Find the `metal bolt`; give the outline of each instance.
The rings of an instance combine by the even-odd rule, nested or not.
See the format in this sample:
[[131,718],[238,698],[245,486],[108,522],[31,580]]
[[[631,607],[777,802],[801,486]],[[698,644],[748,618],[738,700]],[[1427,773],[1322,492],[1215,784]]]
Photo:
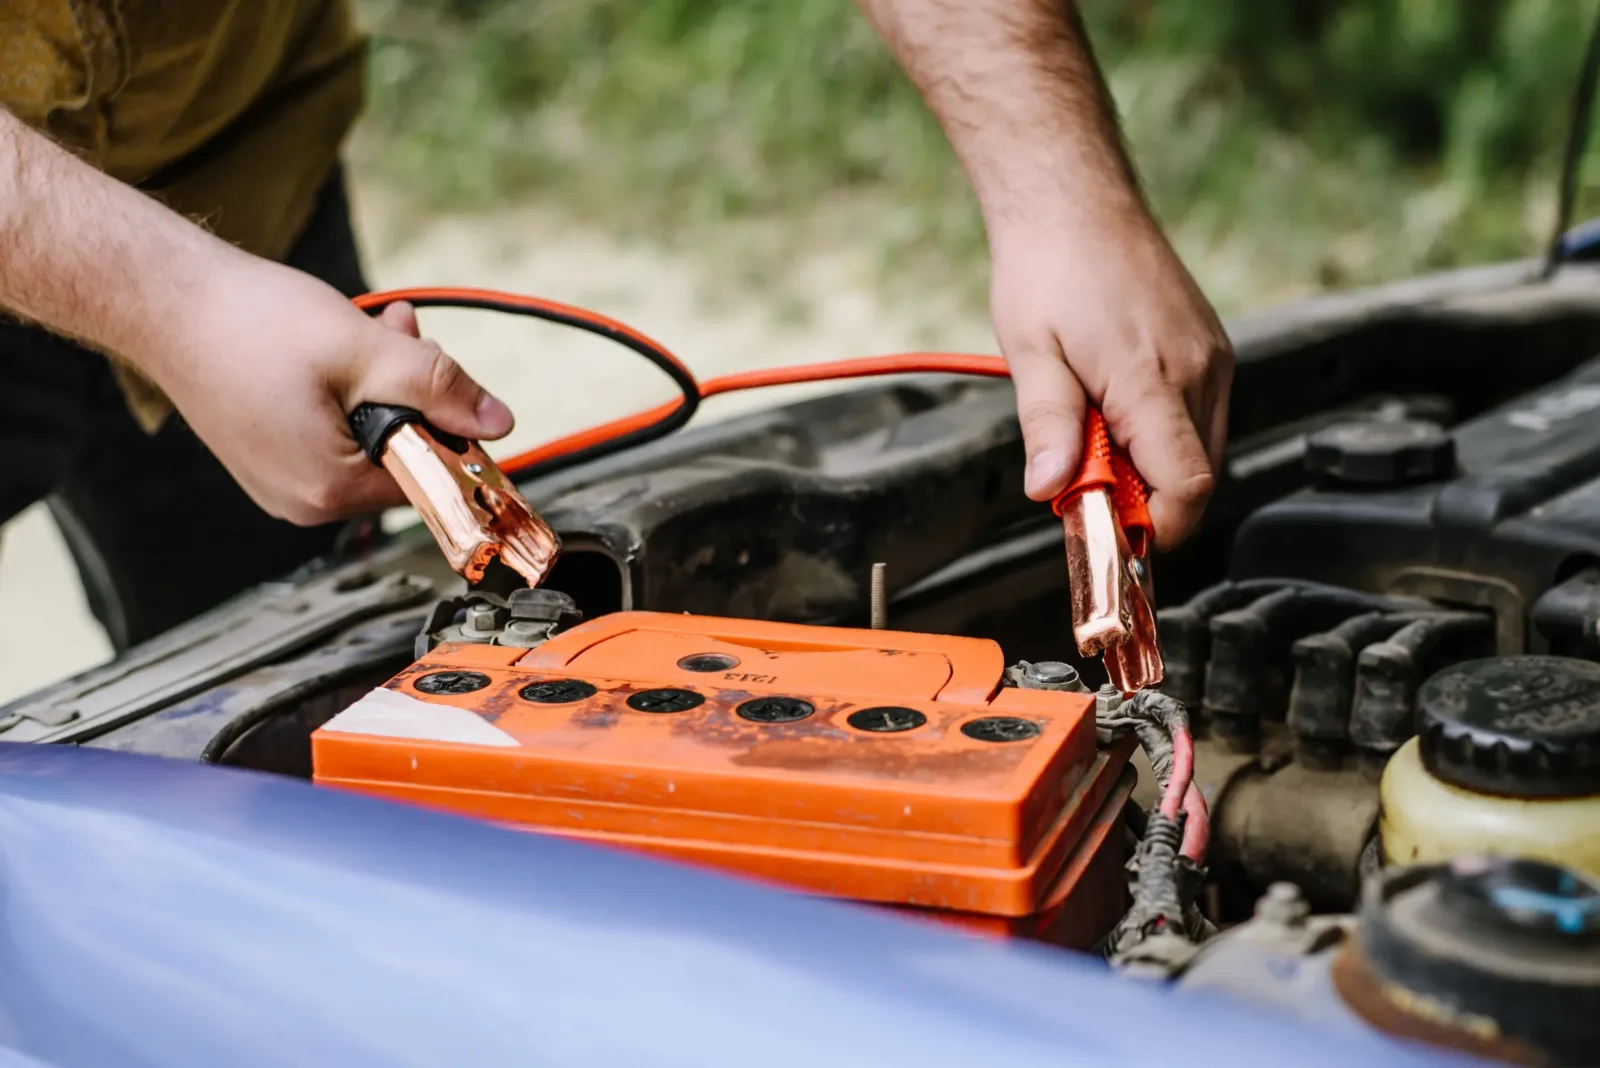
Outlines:
[[1097,717],[1104,717],[1113,714],[1119,710],[1124,702],[1123,694],[1112,683],[1106,683],[1100,687],[1096,693],[1096,711]]
[[464,466],[468,472],[475,475],[481,474],[483,469],[482,465],[477,463],[469,463]]
[[886,582],[886,563],[877,562],[872,565],[870,577],[870,625],[872,629],[885,629],[887,625]]
[[1270,885],[1266,893],[1256,903],[1255,916],[1264,922],[1287,927],[1299,926],[1310,915],[1310,908],[1300,888],[1295,884],[1288,882],[1277,882]]
[[499,630],[499,621],[502,611],[495,605],[484,603],[475,603],[467,607],[463,627],[464,632],[474,635],[486,635]]

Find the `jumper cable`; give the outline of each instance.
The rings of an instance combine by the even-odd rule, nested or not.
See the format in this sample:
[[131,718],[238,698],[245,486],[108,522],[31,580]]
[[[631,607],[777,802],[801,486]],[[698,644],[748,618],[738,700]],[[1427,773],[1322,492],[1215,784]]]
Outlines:
[[[534,447],[496,464],[479,446],[432,428],[415,409],[365,403],[351,413],[352,432],[373,462],[390,470],[457,572],[477,585],[498,559],[531,587],[542,582],[560,551],[559,539],[516,489],[511,479],[565,468],[662,438],[688,423],[703,399],[721,394],[772,386],[909,373],[946,373],[995,378],[1011,377],[1002,357],[954,353],[907,353],[735,373],[700,382],[666,347],[621,322],[592,311],[539,298],[482,289],[414,288],[361,295],[353,303],[374,315],[392,303],[407,302],[416,307],[471,307],[533,317],[598,334],[631,349],[665,372],[679,389],[680,398]],[[1111,682],[1126,695],[1160,683],[1164,670],[1156,636],[1148,552],[1154,540],[1146,486],[1123,449],[1112,443],[1102,414],[1091,406],[1085,418],[1085,444],[1078,474],[1051,505],[1064,524],[1075,644],[1084,657],[1102,656]]]

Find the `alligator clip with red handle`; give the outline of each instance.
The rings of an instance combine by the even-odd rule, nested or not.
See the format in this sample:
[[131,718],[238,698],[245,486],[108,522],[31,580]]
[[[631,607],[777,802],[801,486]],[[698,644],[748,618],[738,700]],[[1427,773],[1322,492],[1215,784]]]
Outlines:
[[1124,450],[1111,442],[1102,413],[1091,407],[1086,416],[1083,457],[1076,479],[1053,501],[1053,510],[1063,520],[1075,643],[1083,657],[1102,655],[1110,682],[1126,695],[1159,684],[1165,673],[1158,643],[1148,553],[1155,536],[1147,505],[1149,490]]

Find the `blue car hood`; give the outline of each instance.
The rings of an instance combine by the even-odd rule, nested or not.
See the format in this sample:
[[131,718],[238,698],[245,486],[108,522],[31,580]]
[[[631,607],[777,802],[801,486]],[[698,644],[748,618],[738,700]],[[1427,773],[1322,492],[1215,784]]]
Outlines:
[[1002,1068],[1216,1068],[1439,1065],[1460,1062],[1363,1036],[1326,1034],[1242,1005],[1146,987],[1111,975],[1092,961],[1042,947],[985,940],[864,907],[814,900],[709,872],[248,772],[72,747],[0,745],[0,1066],[511,1066],[681,1066]]

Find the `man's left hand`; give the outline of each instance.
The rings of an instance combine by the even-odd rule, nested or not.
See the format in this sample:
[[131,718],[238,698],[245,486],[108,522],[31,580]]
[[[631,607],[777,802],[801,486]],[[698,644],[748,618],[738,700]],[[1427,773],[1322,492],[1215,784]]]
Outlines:
[[1233,349],[1216,315],[1155,224],[1135,219],[1093,230],[1019,228],[992,235],[994,258],[991,307],[997,336],[1012,372],[1028,460],[1026,488],[1031,498],[1049,501],[1064,488],[1080,461],[1086,401],[1100,407],[1113,440],[1124,447],[1152,490],[1149,505],[1159,548],[1168,548],[1185,538],[1198,521],[1214,485],[1226,438],[1228,397],[1233,368]]

